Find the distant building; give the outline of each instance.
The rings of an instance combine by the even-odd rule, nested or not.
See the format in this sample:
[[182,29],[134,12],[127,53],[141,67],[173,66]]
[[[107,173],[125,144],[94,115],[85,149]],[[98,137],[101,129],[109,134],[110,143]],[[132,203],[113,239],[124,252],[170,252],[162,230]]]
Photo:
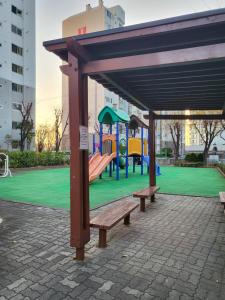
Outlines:
[[[8,0],[6,1],[0,0],[0,148],[8,148],[19,149],[20,133],[16,128],[21,121],[21,115],[19,111],[24,100],[24,103],[31,102],[33,103],[32,112],[32,117],[35,122],[35,115],[35,1],[25,0]],[[6,136],[11,137],[12,143],[7,146],[6,140]]]
[[[202,152],[204,148],[204,144],[201,137],[194,124],[199,122],[195,121],[187,120],[185,124],[185,147],[186,151],[191,152]],[[223,132],[221,137],[220,133],[214,140],[211,146],[210,151],[212,152],[216,150],[216,152],[225,151],[225,132]],[[193,114],[191,113],[200,114],[211,114],[215,113],[216,114],[221,113],[217,111],[188,111],[187,114]],[[204,128],[201,128],[201,122],[198,126],[198,127],[203,135],[204,137]]]
[[[79,35],[123,26],[125,23],[125,12],[120,6],[116,6],[109,8],[105,7],[102,0],[99,0],[99,5],[96,7],[86,6],[86,11],[80,13],[72,16],[63,21],[63,37]],[[89,79],[88,82],[89,115],[89,132],[94,134],[98,116],[101,109],[106,105],[126,111],[129,115],[134,114],[141,118],[142,114],[141,111],[121,98],[120,98],[114,93],[109,91],[93,80]],[[62,83],[62,97],[63,119],[63,128],[68,116],[68,78],[63,74]],[[62,149],[69,149],[69,128],[67,128],[62,145]]]

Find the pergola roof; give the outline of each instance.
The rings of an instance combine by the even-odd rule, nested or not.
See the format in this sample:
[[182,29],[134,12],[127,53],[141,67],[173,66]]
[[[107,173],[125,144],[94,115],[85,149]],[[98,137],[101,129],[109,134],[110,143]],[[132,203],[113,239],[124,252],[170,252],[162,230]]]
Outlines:
[[46,42],[44,46],[65,61],[68,61],[68,50],[82,62],[81,73],[87,74],[107,88],[141,109],[154,111],[167,110],[225,110],[225,9],[215,10],[141,24],[73,37],[69,39],[62,39]]
[[148,125],[147,125],[139,118],[135,115],[131,115],[130,117],[129,128],[133,130],[135,130],[139,128],[143,128],[148,129]]
[[98,119],[100,123],[105,124],[115,124],[116,122],[127,123],[131,120],[130,119],[126,112],[123,111],[118,109],[114,109],[108,106],[105,106],[101,111],[98,116]]

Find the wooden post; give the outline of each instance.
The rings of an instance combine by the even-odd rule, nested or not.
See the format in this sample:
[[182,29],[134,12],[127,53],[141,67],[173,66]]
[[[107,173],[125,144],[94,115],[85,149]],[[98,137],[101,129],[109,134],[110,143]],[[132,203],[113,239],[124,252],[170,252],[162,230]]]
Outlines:
[[[149,186],[155,186],[156,184],[156,177],[155,158],[155,123],[154,116],[152,112],[149,112],[149,158],[150,164],[149,169]],[[154,196],[153,197],[152,195],[151,200],[154,201]]]
[[70,147],[71,151],[70,168],[70,219],[71,229],[70,242],[71,246],[76,248],[76,259],[83,260],[85,252],[84,246],[90,239],[89,212],[89,172],[88,153],[88,149],[80,150],[80,126],[88,127],[88,110],[87,75],[81,75],[78,59],[69,52],[68,53],[68,65],[63,65],[61,68],[62,72],[69,77],[69,114],[70,136]]

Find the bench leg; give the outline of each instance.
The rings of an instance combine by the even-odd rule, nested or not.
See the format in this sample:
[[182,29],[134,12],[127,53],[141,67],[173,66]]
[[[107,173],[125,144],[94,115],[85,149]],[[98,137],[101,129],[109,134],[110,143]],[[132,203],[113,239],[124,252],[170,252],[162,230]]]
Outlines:
[[107,231],[104,229],[99,229],[99,246],[100,248],[104,248],[107,247],[107,242],[106,244],[107,236]]
[[154,193],[151,197],[151,202],[155,202],[155,195]]
[[145,212],[145,198],[140,198],[140,210],[141,212]]
[[128,215],[124,218],[124,223],[125,225],[129,225],[130,223],[130,214]]

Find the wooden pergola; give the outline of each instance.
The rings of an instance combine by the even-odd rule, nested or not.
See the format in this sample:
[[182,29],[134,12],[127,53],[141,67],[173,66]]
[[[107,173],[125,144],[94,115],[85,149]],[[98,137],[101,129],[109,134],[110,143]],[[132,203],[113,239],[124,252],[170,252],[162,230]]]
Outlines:
[[[71,205],[71,246],[76,248],[76,259],[84,260],[84,246],[90,239],[89,212],[88,152],[81,140],[88,126],[88,76],[144,111],[148,111],[150,147],[149,151],[151,158],[149,182],[150,186],[155,186],[155,119],[188,118],[223,119],[225,111],[225,9],[210,11],[125,27],[78,36],[45,42],[44,45],[47,50],[54,53],[67,64],[61,66],[61,71],[69,77],[69,112],[71,152]],[[154,111],[163,111],[188,110],[221,110],[221,114],[198,116],[158,116]]]

